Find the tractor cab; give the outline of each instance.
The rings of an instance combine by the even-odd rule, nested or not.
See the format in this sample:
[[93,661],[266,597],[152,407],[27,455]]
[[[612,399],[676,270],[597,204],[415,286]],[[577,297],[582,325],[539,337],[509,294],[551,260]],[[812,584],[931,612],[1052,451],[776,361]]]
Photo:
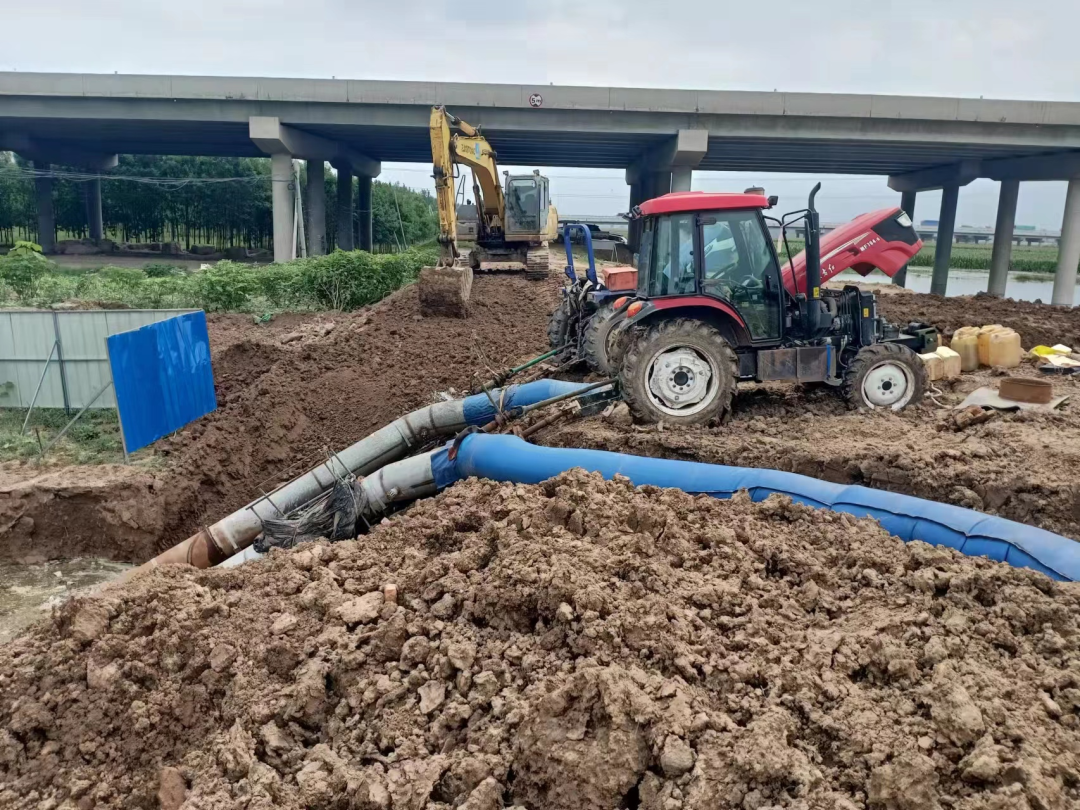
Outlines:
[[[820,183],[810,195],[808,207],[777,219],[766,214],[777,202],[754,188],[743,193],[674,192],[642,203],[629,216],[640,223],[640,244],[634,290],[616,294],[590,273],[593,281],[568,288],[565,321],[580,327],[549,331],[553,346],[560,340],[576,344],[579,355],[598,372],[619,377],[624,397],[639,420],[691,424],[705,423],[726,413],[739,380],[821,382],[843,389],[852,403],[861,407],[899,409],[921,399],[927,375],[916,353],[937,348],[937,330],[917,323],[900,330],[878,317],[874,294],[852,285],[826,290],[822,283],[848,268],[864,275],[877,268],[892,276],[922,248],[909,217],[898,207],[868,213],[822,237],[814,199]],[[804,225],[806,249],[782,262],[768,224],[779,230],[781,244],[790,248],[787,229]]]

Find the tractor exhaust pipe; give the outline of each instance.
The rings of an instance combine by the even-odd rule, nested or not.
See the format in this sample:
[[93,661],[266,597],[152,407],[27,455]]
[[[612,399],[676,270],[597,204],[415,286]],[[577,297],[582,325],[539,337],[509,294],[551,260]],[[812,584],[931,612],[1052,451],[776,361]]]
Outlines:
[[808,336],[813,336],[819,328],[821,314],[820,299],[820,288],[822,275],[820,253],[820,223],[819,214],[815,207],[815,198],[822,186],[819,181],[810,192],[806,217],[807,221],[805,250],[806,258],[806,268],[805,272],[806,290],[805,331]]

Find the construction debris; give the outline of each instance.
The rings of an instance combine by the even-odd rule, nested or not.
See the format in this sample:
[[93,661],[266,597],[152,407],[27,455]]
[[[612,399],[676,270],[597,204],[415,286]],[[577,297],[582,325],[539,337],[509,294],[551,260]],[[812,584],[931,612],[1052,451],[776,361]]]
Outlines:
[[[466,481],[355,542],[306,544],[237,570],[159,569],[100,598],[67,603],[51,621],[3,649],[0,668],[0,806],[16,808],[154,806],[279,808],[616,808],[806,807],[961,808],[1035,807],[1062,810],[1080,801],[1078,656],[1080,585],[1055,583],[1036,573],[891,537],[871,521],[812,509],[784,499],[719,501],[572,472],[537,487]],[[398,586],[398,604],[385,603],[385,583]],[[371,601],[358,621],[345,607]]]

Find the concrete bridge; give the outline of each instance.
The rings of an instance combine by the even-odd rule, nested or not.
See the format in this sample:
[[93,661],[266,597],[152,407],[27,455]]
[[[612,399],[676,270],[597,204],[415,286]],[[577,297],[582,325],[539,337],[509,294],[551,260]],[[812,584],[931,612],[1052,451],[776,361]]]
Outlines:
[[[370,181],[387,161],[430,161],[427,131],[430,105],[443,104],[470,123],[481,125],[506,165],[625,168],[629,206],[669,191],[689,189],[693,170],[879,174],[901,195],[901,205],[911,214],[917,191],[943,189],[932,292],[945,293],[959,188],[980,176],[1002,181],[996,232],[1012,232],[1020,181],[1069,180],[1053,301],[1071,305],[1080,255],[1080,103],[864,95],[265,78],[94,75],[0,72],[0,149],[15,150],[40,166],[58,163],[107,172],[119,153],[271,156],[276,258],[285,258],[292,224],[293,158],[309,160],[309,177],[320,177],[328,160],[346,176],[359,176],[360,247],[370,246]],[[996,240],[989,291],[1003,293],[1012,241]],[[50,178],[37,179],[42,234],[53,233]],[[309,205],[313,234],[325,233],[322,184],[312,185]],[[91,182],[91,233],[101,235],[100,183]],[[339,222],[352,222],[352,194],[339,198]],[[352,234],[341,232],[338,244],[351,247]]]

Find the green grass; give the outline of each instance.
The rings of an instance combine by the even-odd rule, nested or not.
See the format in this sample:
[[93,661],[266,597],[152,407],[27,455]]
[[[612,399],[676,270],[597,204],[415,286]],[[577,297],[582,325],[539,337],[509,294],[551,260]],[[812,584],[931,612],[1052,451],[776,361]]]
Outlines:
[[155,309],[166,308],[196,308],[206,310],[257,313],[293,311],[353,310],[377,301],[415,279],[421,267],[435,263],[438,250],[429,246],[392,254],[373,254],[362,251],[342,252],[280,264],[260,266],[221,260],[206,269],[188,273],[161,264],[143,269],[107,266],[99,269],[63,268],[40,257],[0,256],[0,305],[27,307],[48,307],[64,301],[81,301],[97,305]]
[[[116,411],[112,409],[88,410],[48,453],[46,460],[51,463],[84,464],[119,463],[124,461],[123,448]],[[34,409],[26,435],[21,435],[21,427],[26,414],[23,409],[0,408],[0,461],[32,460],[40,457],[40,451],[59,433],[71,418],[61,409]],[[139,460],[148,460],[152,453],[139,453]]]

